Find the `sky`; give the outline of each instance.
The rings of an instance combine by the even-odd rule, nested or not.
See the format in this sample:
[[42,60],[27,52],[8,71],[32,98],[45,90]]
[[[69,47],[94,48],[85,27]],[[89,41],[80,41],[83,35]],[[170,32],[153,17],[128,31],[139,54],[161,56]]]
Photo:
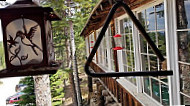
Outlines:
[[[2,30],[1,23],[1,19],[0,21],[0,40],[1,42],[3,38],[2,37],[2,31],[1,28]],[[17,0],[7,0],[5,1],[10,3],[11,3],[11,4],[15,2]],[[1,6],[0,6],[1,9],[3,7]],[[1,0],[1,2],[2,2],[2,1]]]
[[[2,80],[3,84],[0,85],[0,106],[6,106],[6,99],[10,96],[14,95],[16,92],[15,91],[15,87],[19,82],[21,77],[15,77],[11,78],[6,78],[0,79],[1,82]],[[2,41],[2,31],[1,28],[2,30],[1,25],[1,20],[0,22],[0,41]],[[17,0],[5,0],[10,3],[11,3],[11,4],[15,2]],[[1,5],[0,8],[2,8]]]
[[0,85],[0,106],[6,106],[6,100],[8,97],[13,95],[16,94],[15,90],[15,86],[19,83],[20,79],[20,77],[15,77],[11,78],[6,78],[0,79],[1,82],[2,80],[3,84]]

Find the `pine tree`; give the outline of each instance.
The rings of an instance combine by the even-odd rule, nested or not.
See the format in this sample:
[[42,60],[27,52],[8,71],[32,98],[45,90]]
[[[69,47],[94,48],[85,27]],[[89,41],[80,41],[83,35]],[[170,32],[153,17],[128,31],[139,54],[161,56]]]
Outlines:
[[36,106],[35,103],[36,105],[36,100],[34,92],[34,82],[33,77],[29,76],[30,77],[26,77],[20,80],[19,84],[21,84],[26,85],[26,86],[23,91],[20,91],[24,93],[25,94],[20,97],[21,101],[18,102],[19,105],[24,106],[28,105],[32,106]]
[[63,104],[64,92],[64,86],[65,86],[63,82],[65,81],[63,80],[66,80],[68,76],[69,75],[65,73],[66,71],[59,69],[57,73],[52,75],[50,75],[51,92],[52,100],[52,105],[55,106],[61,106],[59,105]]

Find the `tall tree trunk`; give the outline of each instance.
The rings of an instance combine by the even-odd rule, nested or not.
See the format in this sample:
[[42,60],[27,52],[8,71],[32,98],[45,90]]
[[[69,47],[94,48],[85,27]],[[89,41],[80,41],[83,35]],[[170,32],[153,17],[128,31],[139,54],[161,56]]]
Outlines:
[[77,94],[75,89],[74,78],[72,71],[71,73],[70,71],[69,76],[69,80],[70,82],[73,95],[72,94],[73,102],[73,106],[77,106],[78,102],[77,101],[77,95],[75,94]]
[[78,72],[78,68],[76,56],[76,50],[75,45],[74,34],[73,25],[72,21],[69,21],[70,29],[70,34],[71,44],[72,54],[73,68],[73,72],[75,83],[75,87],[77,94],[77,96],[78,106],[82,106],[82,99],[80,86]]
[[[35,76],[33,77],[34,81],[34,86],[36,98],[36,106],[51,106],[52,102],[51,104],[51,97],[50,82],[49,75],[38,75],[40,76]],[[39,5],[41,1],[42,1],[44,0],[34,0],[32,1],[36,1]]]
[[38,75],[40,76],[36,76],[32,77],[34,78],[34,84],[36,99],[36,106],[51,106],[51,97],[50,82],[49,75]]
[[[73,104],[75,106],[77,106],[78,102],[77,101],[77,92],[76,94],[74,79],[73,72],[69,72],[69,80],[72,92],[72,96]],[[67,40],[67,47],[66,48],[68,49],[67,58],[67,67],[72,70],[73,70],[72,67],[72,63],[71,58],[72,60],[71,56],[72,54],[70,48],[71,50],[70,45],[70,43],[68,39]]]

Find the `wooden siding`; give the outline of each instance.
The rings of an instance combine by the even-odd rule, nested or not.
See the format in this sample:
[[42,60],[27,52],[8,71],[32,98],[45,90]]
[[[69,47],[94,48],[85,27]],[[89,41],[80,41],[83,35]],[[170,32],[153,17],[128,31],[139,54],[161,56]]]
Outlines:
[[[120,102],[122,105],[123,106],[142,106],[142,104],[137,100],[121,85],[114,79],[109,77],[104,77],[106,78],[100,78],[110,91],[117,99],[119,103]],[[104,70],[99,67],[99,66],[92,62],[90,65],[91,68],[96,72],[104,72]]]

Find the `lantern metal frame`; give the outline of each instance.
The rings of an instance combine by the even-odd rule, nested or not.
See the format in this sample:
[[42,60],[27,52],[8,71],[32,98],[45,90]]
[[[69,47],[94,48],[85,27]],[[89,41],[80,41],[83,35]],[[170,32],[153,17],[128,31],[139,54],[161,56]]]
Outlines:
[[[46,31],[52,30],[45,27],[49,25],[48,23],[55,20],[61,20],[58,15],[54,12],[52,8],[48,7],[42,7],[37,4],[31,0],[17,0],[15,3],[7,7],[0,9],[0,17],[2,21],[3,36],[3,40],[5,57],[6,69],[0,70],[0,78],[7,77],[11,77],[24,76],[33,75],[50,74],[54,74],[58,70],[62,63],[62,61],[56,61],[52,59],[51,58],[50,53],[50,49],[46,46],[50,45],[48,42],[49,36],[48,38],[49,35],[54,36],[50,34]],[[16,37],[14,38],[9,35],[9,40],[6,38],[8,38],[8,34],[6,31],[7,26],[12,22],[13,22],[18,19],[22,19],[23,28],[21,31],[23,30],[25,34],[31,32],[32,27],[31,27],[29,32],[26,31],[26,28],[24,20],[27,19],[35,22],[40,28],[40,34],[41,50],[38,50],[41,52],[43,58],[40,60],[39,64],[34,63],[26,64],[22,65],[20,61],[20,65],[15,65],[11,64],[11,58],[15,56],[10,57],[8,53],[9,48],[11,48],[6,44],[11,42],[14,43],[10,46],[14,46],[14,44]],[[34,45],[32,46],[36,46],[36,43],[35,45],[29,37],[28,41]],[[22,56],[23,59],[27,58],[27,56]],[[24,38],[27,38],[26,34]],[[35,27],[34,25],[34,30],[36,30]],[[31,46],[32,50],[34,47]],[[21,40],[23,39],[21,36]],[[39,49],[39,47],[35,47],[37,48]],[[17,50],[17,52],[21,52],[19,51]],[[34,49],[34,53],[36,53]],[[16,49],[15,52],[16,54]]]
[[95,73],[90,71],[89,69],[90,63],[91,63],[94,56],[101,42],[104,35],[105,35],[106,29],[107,29],[112,18],[116,11],[119,7],[123,7],[123,8],[128,15],[131,19],[140,33],[145,39],[146,40],[153,51],[159,59],[162,62],[166,61],[165,59],[158,48],[157,47],[146,32],[144,28],[141,24],[137,19],[131,10],[126,3],[125,3],[121,0],[117,0],[116,2],[111,9],[101,30],[95,43],[94,47],[91,52],[88,58],[87,59],[85,66],[85,70],[86,74],[92,77],[119,77],[136,76],[166,76],[173,75],[173,71],[172,70],[168,70],[160,71],[159,70],[155,71],[147,71],[129,72],[101,72]]

